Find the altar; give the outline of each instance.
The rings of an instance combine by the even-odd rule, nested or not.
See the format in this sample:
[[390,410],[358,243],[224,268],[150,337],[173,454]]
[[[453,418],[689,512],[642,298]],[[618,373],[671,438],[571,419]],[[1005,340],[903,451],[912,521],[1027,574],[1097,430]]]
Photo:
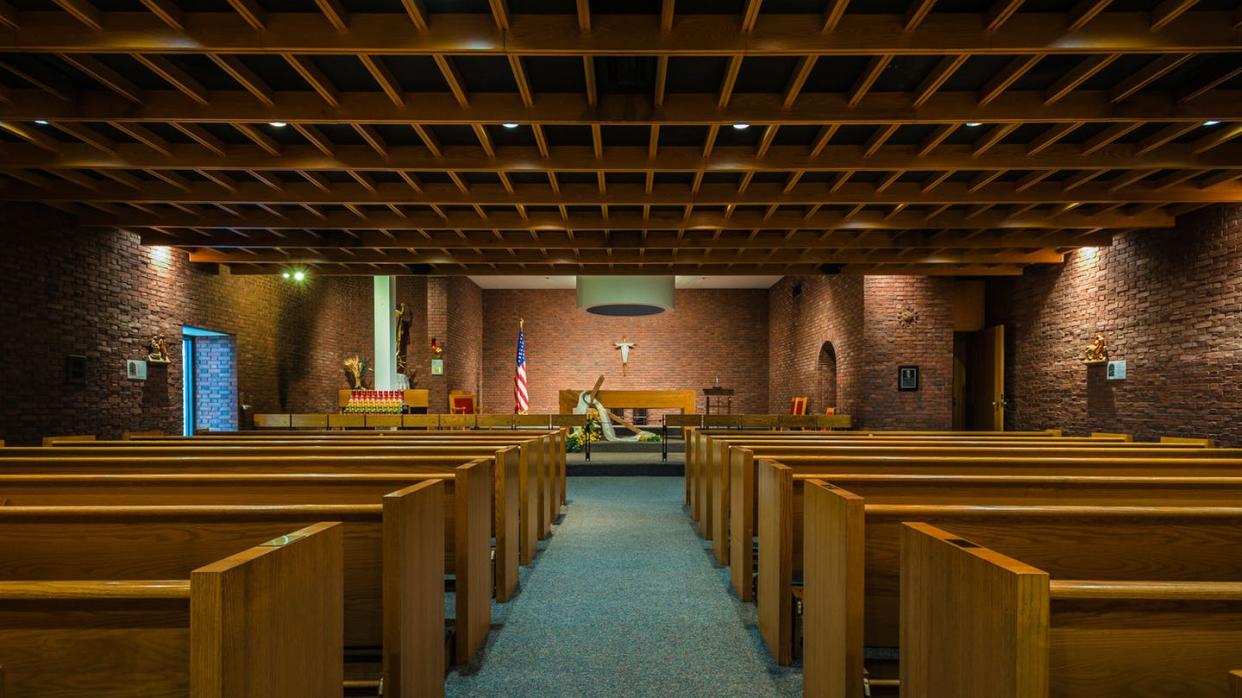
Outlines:
[[[645,409],[678,409],[684,414],[696,414],[696,391],[692,390],[598,390],[597,400],[611,410],[640,408]],[[572,414],[577,403],[581,390],[560,390],[559,395],[559,409],[561,414]]]

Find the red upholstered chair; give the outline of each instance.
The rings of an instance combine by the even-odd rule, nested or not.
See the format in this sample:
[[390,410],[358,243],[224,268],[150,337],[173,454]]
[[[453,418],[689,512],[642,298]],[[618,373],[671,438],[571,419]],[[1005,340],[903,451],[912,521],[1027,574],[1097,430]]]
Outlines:
[[467,415],[472,414],[476,414],[475,398],[473,394],[469,393],[450,394],[450,414],[462,414]]
[[808,397],[793,397],[791,403],[791,409],[790,414],[797,416],[805,416],[807,413],[807,407]]

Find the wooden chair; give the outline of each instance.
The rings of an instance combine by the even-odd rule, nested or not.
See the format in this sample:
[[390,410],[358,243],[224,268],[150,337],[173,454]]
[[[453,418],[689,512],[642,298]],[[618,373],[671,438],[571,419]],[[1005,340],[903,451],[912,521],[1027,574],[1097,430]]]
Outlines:
[[791,406],[789,414],[797,416],[806,415],[807,413],[807,409],[808,397],[802,396],[791,398]]

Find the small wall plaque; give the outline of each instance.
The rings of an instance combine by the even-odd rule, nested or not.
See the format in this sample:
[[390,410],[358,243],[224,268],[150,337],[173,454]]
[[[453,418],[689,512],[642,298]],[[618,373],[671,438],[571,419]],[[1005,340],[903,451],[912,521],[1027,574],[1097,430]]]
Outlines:
[[147,378],[147,362],[142,360],[127,360],[127,380],[145,381]]
[[444,375],[444,359],[431,359],[431,374],[434,376],[440,376]]
[[1107,380],[1126,380],[1126,360],[1111,360],[1107,362],[1106,376]]
[[916,365],[899,366],[898,385],[898,391],[917,391],[919,388],[919,367]]

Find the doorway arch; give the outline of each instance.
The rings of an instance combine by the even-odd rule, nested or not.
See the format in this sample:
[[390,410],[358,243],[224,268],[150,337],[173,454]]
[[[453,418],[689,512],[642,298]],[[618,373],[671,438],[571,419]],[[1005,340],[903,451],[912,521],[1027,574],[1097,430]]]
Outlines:
[[822,344],[819,352],[817,368],[819,407],[821,413],[826,407],[837,407],[837,356],[833,343],[829,341]]

